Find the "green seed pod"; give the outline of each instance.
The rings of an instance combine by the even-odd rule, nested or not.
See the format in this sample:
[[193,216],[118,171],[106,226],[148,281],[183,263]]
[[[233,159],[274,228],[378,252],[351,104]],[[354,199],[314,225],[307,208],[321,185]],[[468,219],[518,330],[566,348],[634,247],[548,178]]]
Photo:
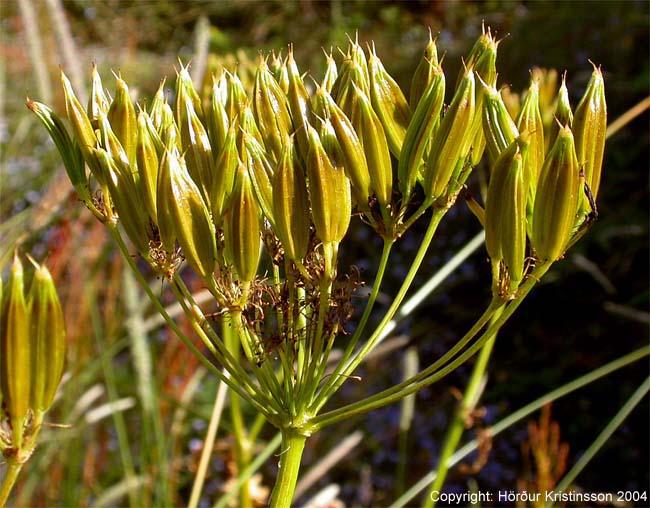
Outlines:
[[[340,146],[344,162],[345,171],[351,183],[355,201],[361,209],[368,209],[368,199],[371,194],[371,188],[370,175],[363,147],[351,123],[346,115],[334,102],[329,94],[320,87],[316,93],[321,96],[330,115],[330,119]],[[310,151],[313,147],[313,140],[310,140]]]
[[291,142],[286,146],[273,178],[273,202],[275,222],[274,230],[283,245],[286,258],[293,260],[301,260],[306,256],[309,240],[309,207],[307,189],[305,177],[301,169],[294,166],[293,146]]
[[309,126],[309,144],[310,148],[306,165],[308,179],[312,216],[318,238],[325,244],[333,243],[338,244],[344,237],[349,226],[351,211],[351,197],[350,182],[343,171],[332,164],[327,155],[315,130]]
[[358,33],[353,41],[349,38],[349,47],[348,51],[351,61],[356,65],[352,68],[357,68],[360,72],[359,81],[354,80],[356,85],[361,87],[368,96],[369,92],[370,80],[368,65],[363,48],[358,43]]
[[84,158],[94,176],[101,182],[101,170],[92,156],[91,149],[95,147],[97,143],[97,139],[91,123],[86,113],[76,97],[69,80],[61,70],[61,80],[63,88],[66,107],[66,113],[71,124],[74,136]]
[[373,46],[368,62],[370,77],[370,96],[373,107],[383,126],[391,153],[397,158],[399,158],[406,131],[411,119],[411,111],[404,95],[398,85],[386,71],[382,63],[376,54]]
[[121,78],[117,78],[117,87],[115,97],[112,102],[107,115],[112,129],[125,151],[131,166],[135,167],[136,163],[137,125],[137,119],[134,106],[130,97],[128,87]]
[[423,164],[423,159],[425,152],[440,121],[440,115],[445,93],[445,77],[439,65],[435,70],[435,75],[418,104],[406,133],[398,165],[398,179],[403,203],[407,203],[417,180],[419,171]]
[[54,143],[63,161],[66,172],[80,199],[86,202],[90,202],[90,196],[84,162],[83,156],[78,144],[71,138],[63,122],[57,114],[49,107],[41,103],[27,99],[26,105],[34,113],[44,126]]
[[[106,115],[100,115],[99,120],[99,125],[100,143],[97,144],[109,153],[107,154],[113,158],[120,161],[124,164],[130,167],[130,161],[124,148],[114,132],[110,123]],[[102,165],[105,174],[106,167]]]
[[245,89],[236,73],[224,72],[227,91],[227,97],[225,105],[226,111],[230,122],[234,121],[238,116],[242,116],[243,111],[248,108],[248,100]]
[[326,59],[326,69],[321,85],[324,89],[331,93],[338,76],[338,70],[334,59],[331,52],[329,53],[325,53]]
[[415,111],[421,99],[432,82],[438,75],[440,71],[437,50],[435,40],[432,35],[429,29],[429,40],[422,57],[414,73],[411,83],[409,98],[410,110]]
[[209,189],[211,189],[214,170],[212,150],[207,132],[204,127],[194,109],[192,101],[186,97],[185,104],[186,110],[183,116],[184,122],[179,125],[181,133],[182,147],[188,171],[190,175],[199,188],[204,199],[208,202]]
[[240,162],[239,159],[236,145],[237,135],[237,126],[234,122],[229,129],[225,140],[215,165],[215,173],[213,179],[213,186],[210,192],[210,201],[214,224],[219,226],[228,203],[234,186],[235,173]]
[[141,111],[138,116],[138,130],[136,150],[137,168],[141,193],[144,199],[144,204],[148,213],[150,218],[155,221],[157,217],[156,205],[157,185],[159,162],[159,151],[156,147],[157,143],[161,144],[159,149],[163,149],[162,144],[160,140],[154,141],[155,130],[152,125],[149,125],[151,121],[145,112]]
[[268,219],[272,226],[274,225],[273,202],[273,193],[272,180],[274,171],[267,157],[264,148],[250,135],[244,134],[244,140],[246,156],[244,166],[248,168],[248,173],[255,196],[264,215]]
[[166,250],[173,252],[174,240],[178,241],[186,260],[199,276],[205,279],[211,275],[214,269],[216,256],[215,231],[210,215],[198,187],[191,178],[183,160],[177,153],[167,150],[162,160],[159,174],[157,199],[158,221],[161,239]]
[[595,67],[585,93],[577,107],[573,123],[573,130],[575,134],[576,150],[579,164],[584,167],[585,179],[595,200],[599,190],[606,136],[607,114],[603,77],[600,69]]
[[24,424],[29,410],[31,379],[30,337],[29,328],[30,319],[24,293],[23,267],[16,253],[10,271],[10,276],[2,304],[0,328],[0,387],[2,394],[4,410],[10,421],[13,435],[12,446],[19,450],[22,445]]
[[91,91],[88,103],[87,112],[89,118],[94,128],[98,128],[98,119],[101,114],[107,114],[110,106],[108,98],[103,87],[103,85],[95,63],[92,64],[92,80]]
[[[570,103],[567,86],[566,85],[566,72],[563,77],[561,85],[558,92],[554,114],[555,119],[556,121],[551,122],[550,128],[551,134],[546,142],[547,143],[552,142],[556,139],[560,126],[567,126],[572,128],[573,120],[573,114]],[[577,133],[576,131],[576,147],[578,146]]]
[[129,165],[120,158],[111,155],[105,149],[94,149],[95,156],[107,177],[106,183],[112,201],[124,230],[138,252],[144,254],[148,253],[148,232],[149,218],[146,208],[142,206],[142,196],[139,186],[139,182],[134,179],[134,174]]
[[350,117],[352,113],[355,94],[354,89],[356,87],[361,89],[366,95],[370,95],[370,88],[368,83],[366,83],[363,71],[359,64],[352,59],[347,68],[347,72],[337,90],[336,103],[346,116]]
[[518,135],[518,131],[515,124],[507,110],[500,93],[496,88],[489,86],[482,82],[481,86],[484,88],[484,95],[482,115],[483,125],[483,131],[485,136],[488,155],[491,165],[495,163],[498,158],[515,139]]
[[222,83],[226,82],[221,80],[213,80],[212,90],[210,98],[210,106],[206,111],[206,119],[208,134],[213,151],[213,154],[219,154],[226,141],[226,137],[229,130],[230,123],[223,101],[224,99],[223,94]]
[[463,164],[469,151],[473,134],[471,130],[475,109],[475,83],[473,70],[468,69],[465,74],[444,117],[432,141],[429,157],[424,173],[424,190],[427,198],[434,200],[446,194],[453,174],[458,164]]
[[274,161],[278,161],[291,133],[293,129],[287,98],[269,70],[264,57],[260,56],[260,59],[253,89],[253,112],[264,141],[264,144]]
[[501,292],[501,296],[510,296],[516,291],[523,276],[526,247],[526,205],[527,193],[522,160],[522,151],[528,148],[519,139],[514,141],[497,159],[492,169],[487,193],[485,215],[486,246],[494,267],[504,264],[505,272],[495,273],[494,290]]
[[538,183],[534,206],[532,226],[532,245],[538,257],[543,261],[549,260],[554,261],[560,258],[563,254],[575,223],[580,182],[578,162],[576,157],[573,134],[568,127],[563,127],[560,131],[554,144],[544,162]]
[[175,120],[177,125],[180,126],[184,124],[187,110],[186,102],[187,98],[191,101],[195,111],[201,121],[203,120],[203,111],[200,96],[194,87],[193,82],[187,68],[181,65],[181,70],[177,73],[176,86],[175,109]]
[[225,215],[224,228],[224,239],[227,258],[233,265],[240,281],[247,283],[251,282],[257,273],[260,257],[260,248],[261,244],[260,235],[261,229],[260,224],[261,220],[259,207],[254,195],[248,171],[243,165],[239,165],[236,175],[234,188],[230,205]]
[[[365,154],[370,176],[370,185],[376,196],[380,206],[385,207],[390,203],[392,196],[392,165],[387,140],[382,123],[373,109],[369,100],[360,89],[355,88],[357,95],[352,117],[352,123],[359,136]],[[373,66],[371,57],[371,68]]]
[[[163,110],[165,105],[167,105],[164,89],[166,79],[163,79],[160,84],[158,89],[151,103],[149,114],[156,131],[160,134],[163,128],[164,123],[167,121],[166,114]],[[173,119],[173,112],[172,117]]]
[[532,205],[535,199],[537,184],[545,157],[544,127],[540,110],[539,101],[539,86],[536,80],[532,79],[531,83],[521,108],[517,121],[517,127],[520,132],[527,131],[530,136],[530,148],[524,161],[525,177],[529,187],[529,203]]
[[32,382],[30,400],[30,407],[36,412],[44,412],[48,410],[52,403],[63,373],[66,347],[64,317],[53,280],[45,265],[37,265],[28,299],[28,304],[30,319],[31,378]]
[[303,161],[306,159],[308,151],[307,128],[309,124],[310,105],[308,93],[293,56],[293,49],[290,45],[286,63],[289,83],[287,96],[297,140],[298,152]]

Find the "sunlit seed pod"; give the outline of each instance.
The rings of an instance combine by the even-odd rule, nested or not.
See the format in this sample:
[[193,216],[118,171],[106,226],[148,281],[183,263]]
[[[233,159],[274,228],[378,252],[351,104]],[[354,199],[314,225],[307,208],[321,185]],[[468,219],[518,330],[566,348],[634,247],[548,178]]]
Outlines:
[[365,155],[369,172],[371,189],[375,194],[380,205],[385,208],[390,202],[392,195],[392,167],[387,138],[382,123],[373,109],[370,101],[360,89],[355,89],[357,94],[352,115],[352,123],[359,136]]
[[429,29],[429,39],[422,56],[414,73],[412,78],[409,95],[409,102],[411,110],[415,111],[421,99],[431,83],[439,73],[439,64],[436,43]]
[[136,164],[135,157],[137,138],[137,118],[134,106],[131,100],[127,84],[120,78],[118,78],[115,96],[110,106],[107,116],[112,129],[127,155],[129,162],[134,168]]
[[440,116],[445,94],[445,78],[441,68],[437,67],[433,78],[418,104],[406,133],[398,165],[398,180],[403,202],[407,203],[415,185],[419,171],[424,163],[423,159],[425,152],[440,121]]
[[30,324],[31,374],[32,384],[30,394],[30,408],[36,412],[44,412],[48,410],[53,401],[63,373],[65,360],[66,340],[64,318],[54,282],[49,271],[43,264],[36,267],[28,298],[28,305],[30,317]]
[[248,169],[248,173],[254,194],[257,199],[262,212],[272,226],[274,226],[273,201],[273,192],[272,182],[274,169],[267,157],[266,152],[260,143],[252,136],[244,134],[245,151],[246,155],[244,165]]
[[372,106],[383,126],[391,153],[397,158],[399,158],[406,131],[411,119],[411,110],[399,86],[385,69],[381,61],[377,56],[373,47],[368,60],[368,65],[370,77],[370,97]]
[[289,90],[289,80],[287,64],[286,59],[282,63],[278,74],[275,78],[280,88],[284,94],[287,94]]
[[370,93],[369,86],[365,81],[365,77],[361,68],[356,62],[352,61],[348,69],[347,78],[338,89],[338,93],[336,97],[336,103],[348,118],[351,116],[353,108],[353,103],[355,95],[354,89],[355,87],[360,88],[367,96]]
[[260,55],[260,59],[253,89],[253,110],[257,124],[263,137],[265,146],[274,161],[278,161],[293,129],[289,107],[286,95],[282,90],[269,70],[265,58]]
[[335,82],[338,76],[338,71],[336,63],[331,53],[325,53],[326,59],[326,68],[321,85],[324,89],[331,93]]
[[166,120],[163,110],[164,106],[167,105],[164,89],[166,79],[163,79],[160,84],[158,89],[151,103],[149,110],[149,115],[154,126],[157,132],[160,133]]
[[537,192],[534,205],[531,242],[538,257],[543,261],[554,261],[560,258],[564,252],[575,222],[580,183],[579,169],[575,151],[574,139],[571,130],[567,127],[562,127],[554,144],[544,162],[537,187]]
[[3,296],[0,326],[0,386],[5,414],[9,417],[12,431],[12,446],[17,449],[21,449],[25,421],[28,415],[30,398],[31,376],[30,333],[30,318],[24,292],[23,268],[20,260],[16,253],[10,271],[9,280]]
[[358,69],[360,73],[358,81],[356,77],[352,79],[355,80],[355,84],[363,89],[364,93],[368,94],[369,92],[370,81],[368,65],[364,51],[362,47],[358,42],[358,34],[357,34],[354,41],[349,37],[349,46],[348,53],[352,61]]
[[202,121],[204,117],[200,96],[194,87],[193,82],[187,67],[182,65],[177,74],[176,85],[176,89],[174,117],[177,125],[180,126],[184,123],[187,110],[186,104],[186,100],[190,100],[198,117]]
[[582,99],[576,109],[572,129],[575,135],[576,151],[579,164],[584,168],[585,178],[594,198],[598,196],[601,176],[607,125],[607,111],[603,78],[600,68],[595,67]]
[[225,106],[229,121],[231,122],[237,117],[242,115],[243,110],[248,107],[248,99],[245,89],[236,73],[225,72],[225,76],[227,92],[227,97]]
[[66,127],[60,117],[50,108],[44,104],[34,101],[28,99],[26,104],[29,109],[34,112],[45,128],[53,141],[63,161],[66,172],[80,199],[85,202],[90,201],[90,196],[84,160],[83,156],[78,144],[69,134]]
[[515,139],[518,135],[518,130],[515,124],[507,110],[500,93],[496,88],[480,83],[485,88],[482,112],[483,130],[486,141],[486,147],[490,163],[493,164],[497,160],[499,156]]
[[533,78],[523,102],[517,120],[517,127],[520,132],[527,131],[530,136],[530,146],[528,152],[524,161],[525,175],[529,188],[529,203],[532,205],[535,199],[537,184],[545,157],[544,127],[540,110],[539,99],[539,87],[537,81]]
[[221,223],[222,218],[234,186],[235,173],[239,163],[239,159],[236,145],[237,135],[237,124],[233,123],[230,127],[223,145],[215,164],[215,173],[213,179],[213,186],[209,194],[212,214],[214,223],[218,227]]
[[313,222],[315,226],[318,238],[325,244],[332,243],[338,244],[344,237],[348,229],[351,215],[351,197],[350,182],[342,169],[332,164],[323,147],[317,133],[313,128],[309,127],[308,135],[310,148],[306,165]]
[[[563,77],[562,82],[557,95],[556,103],[554,113],[554,117],[555,121],[551,122],[549,139],[545,140],[547,144],[554,142],[561,126],[567,126],[572,128],[573,120],[573,114],[570,103],[568,91],[566,84],[566,72]],[[577,134],[576,131],[576,149],[578,145]]]
[[469,152],[473,134],[471,130],[475,109],[475,85],[474,72],[468,68],[457,89],[453,99],[433,138],[427,163],[424,170],[424,191],[428,199],[435,200],[446,194],[453,174],[458,164],[463,164]]
[[[159,162],[159,155],[163,148],[161,140],[154,141],[154,136],[157,136],[150,119],[144,111],[141,111],[138,116],[138,130],[136,151],[137,167],[140,188],[144,203],[150,218],[155,222],[157,216],[156,205],[157,185]],[[160,151],[155,145],[160,144]]]
[[[523,167],[522,154],[527,148],[527,144],[517,139],[498,157],[491,170],[490,180],[487,193],[485,215],[486,246],[493,264],[504,263],[506,274],[500,273],[500,279],[505,275],[509,286],[508,293],[512,294],[517,288],[523,277],[526,248],[526,209],[527,191]],[[498,288],[504,285],[495,282],[494,287]]]
[[134,178],[134,174],[127,162],[113,156],[104,149],[94,149],[95,155],[107,177],[106,184],[113,204],[119,217],[119,221],[130,240],[138,252],[144,254],[148,253],[148,231],[149,217],[146,209],[143,205],[143,201],[138,182]]
[[[105,115],[100,115],[99,122],[99,137],[100,139],[98,145],[102,147],[107,152],[110,157],[120,161],[127,166],[131,165],[130,161],[124,148],[117,136],[114,132],[107,116]],[[105,172],[105,166],[102,166]]]
[[[158,221],[161,239],[166,249],[172,252],[174,236],[180,246],[183,254],[188,263],[200,277],[204,279],[208,278],[214,270],[216,257],[215,230],[207,207],[199,189],[190,176],[183,159],[175,153],[167,150],[161,163],[158,185],[157,207],[158,213]],[[171,236],[168,235],[171,228]]]
[[221,85],[218,81],[214,81],[212,87],[209,106],[205,112],[207,128],[208,134],[214,155],[220,153],[226,141],[226,137],[231,123],[228,118],[225,107],[223,102]]
[[94,176],[99,180],[101,179],[101,170],[92,155],[91,149],[97,145],[97,139],[91,123],[87,115],[76,96],[69,80],[61,70],[61,82],[63,88],[67,115],[72,127],[73,134],[84,158]]
[[285,148],[273,178],[273,213],[275,218],[274,231],[282,243],[286,258],[293,260],[301,260],[306,256],[309,240],[309,206],[306,181],[302,170],[294,165],[293,143],[289,142]]
[[226,213],[224,225],[224,237],[227,260],[232,263],[240,281],[245,282],[252,282],[257,272],[260,258],[261,236],[261,218],[259,206],[254,194],[249,176],[249,172],[241,163],[237,169],[234,188],[230,205]]
[[[345,171],[351,183],[355,201],[361,209],[366,209],[368,205],[368,199],[371,194],[371,186],[369,170],[363,147],[350,121],[343,111],[336,105],[329,94],[324,89],[320,88],[316,93],[322,96],[330,115],[329,118],[336,134],[343,158]],[[310,139],[310,150],[314,148]]]
[[194,109],[192,101],[186,98],[185,103],[186,111],[184,117],[184,122],[180,125],[182,145],[182,150],[185,159],[186,165],[190,175],[199,188],[204,199],[208,202],[208,198],[209,190],[213,185],[212,181],[214,172],[214,167],[212,150],[206,129],[204,127]]
[[260,146],[264,148],[264,139],[259,129],[255,120],[254,115],[249,105],[245,104],[239,117],[235,117],[233,121],[238,120],[240,128],[238,135],[238,148],[242,160],[245,160],[247,155],[245,150],[244,135],[245,134],[255,139]]
[[100,114],[107,114],[109,110],[110,104],[102,83],[96,64],[93,62],[92,69],[92,79],[90,96],[88,101],[87,112],[89,118],[94,129],[99,127],[97,122]]
[[292,47],[290,45],[286,62],[286,66],[288,73],[288,91],[287,95],[295,133],[298,152],[302,160],[306,160],[308,151],[307,128],[309,123],[310,105],[309,95],[294,59]]

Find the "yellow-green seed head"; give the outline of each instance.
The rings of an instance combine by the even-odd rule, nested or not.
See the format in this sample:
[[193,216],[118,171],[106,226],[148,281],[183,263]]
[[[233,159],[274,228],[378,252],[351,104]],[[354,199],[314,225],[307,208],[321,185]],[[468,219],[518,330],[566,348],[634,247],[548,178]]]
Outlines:
[[290,45],[286,62],[286,66],[288,74],[288,91],[287,96],[297,142],[298,154],[303,161],[306,159],[308,151],[307,126],[309,125],[310,105],[310,101],[308,93],[293,56],[293,50]]
[[159,153],[161,153],[163,148],[162,143],[159,138],[155,140],[157,134],[149,116],[142,110],[138,116],[138,132],[136,149],[137,169],[139,177],[139,183],[142,197],[144,198],[144,204],[151,219],[155,221],[157,217],[156,205],[157,185],[159,162]]
[[500,155],[515,139],[518,135],[518,130],[505,105],[500,92],[482,82],[481,85],[484,89],[484,95],[482,113],[483,130],[486,142],[486,147],[489,159],[492,165],[493,165]]
[[273,193],[272,180],[274,172],[273,167],[267,157],[264,149],[253,136],[244,135],[244,140],[246,156],[244,165],[248,170],[248,174],[254,194],[258,201],[261,210],[272,226],[274,226],[273,201]]
[[94,128],[98,128],[98,121],[100,114],[108,114],[109,108],[110,107],[108,98],[105,92],[96,64],[93,62],[92,69],[92,80],[90,98],[89,96],[87,111],[88,116]]
[[131,100],[128,87],[125,81],[117,77],[117,86],[115,96],[107,113],[108,119],[114,133],[125,151],[131,166],[135,167],[137,136],[137,119],[134,106]]
[[531,205],[534,203],[537,183],[539,179],[542,166],[544,162],[545,156],[544,125],[542,119],[540,108],[539,86],[537,80],[533,78],[522,105],[517,120],[517,127],[520,132],[527,131],[530,136],[530,144],[528,152],[524,161],[524,166],[529,187],[529,201]]
[[409,97],[409,103],[412,111],[416,110],[421,99],[433,80],[439,73],[439,63],[435,39],[432,37],[431,30],[429,30],[429,39],[422,56],[412,78]]
[[325,53],[326,59],[326,70],[322,80],[321,85],[324,89],[331,93],[338,76],[338,71],[336,63],[331,53]]
[[195,88],[187,67],[181,65],[181,70],[177,73],[176,86],[176,90],[174,118],[178,126],[183,125],[187,111],[186,100],[190,100],[199,119],[203,120],[203,113],[201,100],[199,95]]
[[237,137],[237,125],[235,121],[230,127],[215,165],[215,173],[213,179],[213,186],[210,192],[210,200],[213,219],[216,225],[220,224],[234,186],[235,173],[239,163],[239,160],[236,143]]
[[217,80],[214,80],[212,86],[209,106],[206,110],[206,119],[207,129],[213,154],[219,154],[224,145],[229,128],[231,123],[228,118],[224,104],[225,98],[224,94],[225,78]]
[[212,150],[207,132],[200,120],[189,97],[185,98],[185,113],[183,116],[183,122],[180,126],[182,145],[182,151],[184,155],[188,171],[190,175],[200,190],[202,195],[207,203],[209,190],[213,185],[212,181],[214,172],[214,167]]

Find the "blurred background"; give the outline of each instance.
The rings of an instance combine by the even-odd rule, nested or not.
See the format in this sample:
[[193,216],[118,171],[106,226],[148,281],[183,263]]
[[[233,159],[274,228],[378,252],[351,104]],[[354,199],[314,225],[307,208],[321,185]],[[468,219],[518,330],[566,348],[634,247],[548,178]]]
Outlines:
[[[592,71],[588,59],[603,67],[610,122],[649,95],[649,4],[645,1],[608,2],[434,1],[387,2],[371,1],[222,2],[107,0],[4,0],[0,5],[0,151],[0,262],[5,260],[15,242],[51,267],[64,299],[69,340],[68,374],[50,421],[70,426],[48,428],[17,489],[15,506],[125,506],[123,476],[132,474],[146,491],[148,478],[161,461],[149,446],[163,428],[171,450],[171,481],[179,505],[188,498],[216,388],[215,378],[205,373],[188,350],[161,326],[126,272],[103,227],[74,199],[52,142],[24,105],[25,96],[49,103],[64,114],[58,72],[63,67],[82,97],[87,97],[91,64],[96,61],[108,89],[113,87],[110,71],[120,72],[142,101],[152,96],[164,75],[172,84],[179,58],[200,68],[207,54],[239,62],[243,72],[259,51],[278,50],[293,42],[299,69],[320,80],[325,62],[322,48],[345,47],[348,33],[363,42],[373,40],[386,67],[407,94],[411,77],[432,28],[449,83],[485,23],[502,38],[497,62],[499,85],[508,84],[514,93],[526,89],[533,66],[566,71],[572,107],[576,106]],[[603,181],[598,203],[600,218],[587,236],[556,265],[500,334],[489,369],[488,384],[465,439],[549,390],[647,343],[650,322],[648,253],[648,116],[645,112],[610,139],[606,148]],[[406,455],[404,485],[410,485],[435,466],[444,431],[470,371],[472,362],[418,395],[404,455],[398,448],[399,404],[327,429],[311,440],[303,462],[304,471],[356,430],[350,451],[303,493],[304,500],[331,483],[340,485],[339,500],[349,506],[385,506],[397,497],[399,464]],[[534,454],[547,453],[559,472],[570,468],[649,372],[644,360],[557,401],[537,427],[556,429],[559,452],[544,451],[528,421],[513,427],[450,472],[446,489],[535,489],[542,481]],[[421,365],[427,365],[445,352],[481,312],[489,297],[489,265],[482,247],[394,332],[399,348],[364,365],[361,383],[347,383],[335,403],[349,402],[402,380],[401,357],[408,344],[415,347]],[[649,407],[645,399],[577,479],[576,486],[588,492],[647,489],[649,482]],[[443,223],[414,287],[424,282],[481,228],[460,201]],[[218,437],[201,506],[211,506],[235,474],[227,421]],[[380,252],[380,241],[358,220],[353,226],[341,260],[372,274]],[[401,241],[383,288],[377,318],[400,284],[425,228],[420,223]],[[260,501],[272,483],[276,460],[272,458],[258,477]],[[275,431],[265,428],[261,440],[271,439]]]

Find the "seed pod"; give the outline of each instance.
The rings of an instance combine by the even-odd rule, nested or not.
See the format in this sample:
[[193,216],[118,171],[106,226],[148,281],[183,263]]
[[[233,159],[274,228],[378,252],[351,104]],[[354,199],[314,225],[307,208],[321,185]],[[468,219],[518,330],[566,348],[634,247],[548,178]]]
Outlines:
[[607,112],[604,87],[604,82],[600,68],[595,67],[585,92],[577,108],[573,122],[573,130],[575,134],[576,150],[579,164],[584,166],[585,179],[595,200],[599,190],[607,126]]
[[[368,199],[371,194],[370,174],[363,147],[351,123],[346,115],[334,102],[329,94],[324,89],[320,88],[317,92],[325,103],[330,115],[330,119],[340,146],[344,162],[345,171],[351,183],[355,201],[360,208],[367,209]],[[310,151],[313,147],[312,139],[310,141]]]
[[109,110],[110,105],[102,84],[101,78],[98,72],[96,64],[93,62],[92,69],[92,85],[91,92],[88,103],[87,112],[89,118],[94,128],[98,128],[98,121],[100,114],[107,114]]
[[244,166],[248,168],[248,173],[255,196],[264,215],[268,220],[272,226],[274,226],[273,201],[273,188],[271,183],[273,176],[273,169],[267,157],[264,148],[251,136],[244,134],[244,140],[246,156]]
[[203,118],[203,111],[200,97],[194,87],[193,82],[187,68],[181,65],[181,70],[177,73],[176,86],[175,109],[175,120],[177,125],[180,126],[184,124],[187,111],[186,102],[187,98],[191,101],[195,111],[201,121]]
[[412,78],[409,97],[409,103],[412,111],[416,110],[420,100],[431,83],[439,73],[439,65],[436,45],[435,40],[432,36],[431,30],[429,30],[429,40]]
[[112,156],[105,149],[94,149],[95,156],[102,168],[103,172],[106,176],[106,183],[112,201],[124,230],[138,252],[144,254],[148,253],[148,230],[149,218],[146,208],[142,206],[142,195],[130,166],[119,157]]
[[308,152],[307,127],[309,123],[310,104],[309,100],[309,96],[302,78],[299,72],[293,56],[293,49],[290,45],[286,63],[289,83],[288,92],[288,101],[293,121],[294,130],[296,135],[297,141],[298,152],[302,160],[306,160]]
[[484,88],[484,96],[482,116],[483,124],[483,130],[485,137],[488,156],[492,166],[495,163],[501,153],[514,141],[518,134],[517,128],[506,108],[500,93],[493,87],[491,87],[482,82],[481,86]]
[[454,171],[459,164],[463,164],[469,151],[472,138],[471,126],[474,118],[475,104],[475,83],[473,70],[468,69],[465,74],[443,119],[432,141],[429,157],[424,173],[424,190],[427,197],[434,200],[442,196],[446,193]]
[[136,163],[137,125],[137,119],[134,107],[129,94],[128,86],[121,78],[117,78],[117,87],[115,97],[111,104],[107,116],[112,129],[125,151],[131,166],[135,167]]
[[73,134],[84,158],[94,176],[101,182],[101,171],[97,163],[92,156],[91,149],[95,147],[97,139],[90,121],[86,113],[76,97],[70,82],[61,70],[61,80],[64,92],[67,116],[72,126]]
[[[167,103],[165,96],[164,89],[166,78],[161,81],[161,82],[157,91],[151,103],[149,114],[156,131],[160,134],[166,121],[168,121],[166,117],[166,113],[163,111],[164,107]],[[173,119],[173,112],[172,117]]]
[[12,446],[17,449],[21,448],[23,437],[23,428],[29,409],[31,378],[31,363],[29,342],[29,314],[24,294],[23,267],[16,253],[10,271],[10,276],[6,292],[3,298],[0,327],[0,387],[2,394],[4,410],[9,418],[12,430]]
[[27,99],[26,105],[34,113],[44,126],[54,143],[63,161],[66,172],[80,199],[86,202],[90,202],[90,196],[84,162],[83,156],[78,144],[71,138],[63,122],[57,114],[50,108],[44,104]]
[[65,332],[64,317],[53,280],[44,264],[36,267],[28,299],[28,304],[30,319],[31,378],[32,382],[30,400],[30,407],[36,412],[44,412],[48,410],[52,403],[63,373],[65,358]]
[[380,120],[387,138],[390,150],[396,158],[399,158],[406,131],[411,119],[411,111],[405,98],[399,86],[387,72],[376,54],[373,46],[368,62],[370,78],[370,96],[373,108]]
[[184,154],[187,167],[190,175],[199,188],[204,199],[208,202],[209,189],[211,189],[214,170],[213,165],[212,151],[207,133],[194,109],[192,101],[186,97],[185,102],[186,111],[183,117],[183,122],[180,126],[182,145],[182,149]]
[[210,192],[210,200],[213,219],[216,226],[220,224],[234,186],[235,173],[240,161],[238,155],[236,146],[237,132],[237,126],[234,122],[230,127],[220,153],[215,164],[215,172],[213,180],[213,187]]
[[526,158],[524,161],[525,177],[529,187],[529,203],[532,205],[535,199],[537,182],[538,182],[545,155],[544,130],[539,103],[539,86],[536,80],[532,79],[531,83],[517,119],[517,127],[520,132],[527,131],[530,136],[530,146]]
[[227,258],[233,265],[240,281],[245,282],[251,282],[257,273],[260,257],[260,210],[254,195],[248,171],[241,163],[237,170],[231,203],[226,213],[225,219],[224,238]]
[[274,161],[279,160],[284,146],[293,129],[287,98],[268,68],[265,59],[260,56],[253,92],[253,109],[256,121],[262,135],[266,148]]
[[312,211],[312,216],[318,238],[325,244],[331,243],[338,244],[343,238],[349,226],[351,211],[351,199],[350,182],[343,171],[332,164],[327,155],[315,130],[309,126],[309,144],[310,148],[306,165],[309,187],[309,193]]
[[321,85],[324,89],[331,93],[338,76],[338,70],[334,59],[331,52],[329,53],[325,53],[326,59],[326,69]]
[[212,90],[210,98],[210,106],[206,111],[206,121],[208,134],[214,155],[220,153],[225,143],[230,124],[223,101],[221,80],[213,80]]
[[300,260],[306,256],[309,240],[309,205],[305,177],[301,169],[294,166],[293,146],[291,141],[285,148],[273,178],[273,212],[275,219],[274,230],[283,245],[286,257],[291,260]]
[[336,103],[348,118],[352,115],[353,103],[355,94],[354,89],[355,86],[361,89],[367,96],[370,93],[369,86],[366,82],[362,68],[352,59],[346,69],[346,74],[342,76],[341,84],[337,88]]
[[423,157],[440,120],[440,115],[445,93],[445,78],[441,68],[437,67],[435,71],[435,75],[418,104],[406,133],[398,165],[398,179],[403,203],[407,203],[417,180],[418,174],[423,162]]
[[136,151],[137,167],[140,188],[146,209],[151,219],[155,222],[157,216],[156,205],[157,185],[159,162],[159,150],[155,147],[158,142],[162,151],[163,147],[160,140],[154,141],[155,132],[153,125],[149,125],[151,121],[145,112],[141,111],[138,116],[138,131]]
[[[551,122],[550,129],[551,134],[546,141],[547,145],[556,139],[560,126],[565,126],[572,127],[573,119],[573,114],[569,99],[568,90],[566,84],[566,72],[563,77],[561,85],[558,92],[554,114],[555,121]],[[576,148],[578,142],[576,138]]]
[[368,65],[363,48],[358,43],[358,34],[356,34],[354,42],[349,38],[349,48],[348,53],[352,62],[355,64],[353,68],[357,68],[360,72],[359,79],[361,80],[354,82],[364,90],[364,93],[369,94],[370,79]]
[[225,106],[229,121],[232,122],[237,117],[242,115],[243,111],[247,108],[248,100],[245,89],[236,73],[225,72],[225,76],[227,91],[227,97]]
[[160,168],[157,199],[158,221],[161,239],[166,250],[173,252],[174,240],[178,241],[186,260],[199,276],[205,279],[211,275],[215,267],[216,251],[214,226],[210,218],[210,214],[201,195],[199,188],[192,180],[182,158],[172,151],[166,150]]
[[385,207],[390,203],[392,195],[392,168],[389,150],[386,136],[380,120],[373,110],[369,100],[360,89],[355,88],[357,95],[353,112],[352,123],[360,138],[368,166],[370,177],[370,185],[376,196],[380,206]]
[[517,139],[498,157],[492,169],[487,193],[485,215],[486,246],[493,265],[499,265],[503,262],[505,273],[499,273],[494,285],[495,290],[505,291],[508,296],[514,293],[523,277],[526,243],[526,205],[527,193],[522,160],[522,153],[528,146]]
[[[128,166],[130,165],[130,161],[121,143],[112,129],[112,127],[106,115],[100,115],[99,122],[99,127],[100,141],[98,145],[108,152],[109,156],[117,160]],[[102,165],[104,174],[106,174],[106,167]]]
[[559,259],[563,254],[574,225],[578,201],[579,183],[579,168],[575,152],[574,139],[569,127],[562,127],[554,144],[544,162],[537,187],[537,193],[535,198],[532,227],[532,244],[538,256],[542,261]]

